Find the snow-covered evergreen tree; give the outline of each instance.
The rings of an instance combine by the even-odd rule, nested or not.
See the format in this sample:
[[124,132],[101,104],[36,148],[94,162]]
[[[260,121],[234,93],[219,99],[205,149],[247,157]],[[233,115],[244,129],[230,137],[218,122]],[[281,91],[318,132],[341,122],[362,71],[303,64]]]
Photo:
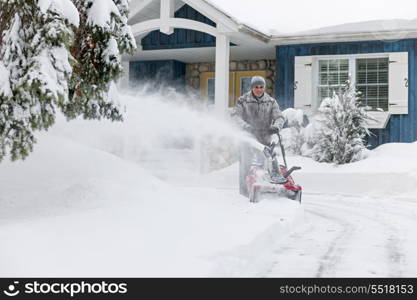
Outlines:
[[108,97],[110,83],[122,74],[121,53],[132,50],[136,47],[134,39],[127,24],[128,4],[126,0],[0,0],[0,27],[1,31],[0,62],[0,160],[9,154],[12,160],[25,158],[32,150],[35,142],[34,131],[47,129],[54,123],[56,110],[60,109],[68,118],[74,118],[80,115],[93,119],[108,118],[114,120],[122,120],[119,108]]
[[348,80],[339,94],[334,93],[333,97],[324,99],[319,109],[321,115],[316,119],[320,124],[315,135],[316,143],[312,151],[312,157],[319,162],[327,162],[339,164],[349,163],[361,159],[363,152],[366,148],[364,138],[370,133],[365,124],[372,119],[367,113],[364,107],[360,106],[358,94]]
[[[73,19],[67,17],[70,10],[63,14],[65,9],[71,8],[72,3],[68,0],[57,2],[42,0],[2,0],[2,6],[10,8],[9,12],[14,14],[10,18],[9,26],[2,36],[2,46],[0,55],[3,66],[2,75],[4,81],[8,83],[8,92],[0,94],[0,137],[1,145],[0,160],[9,151],[13,160],[26,157],[32,149],[35,141],[32,131],[46,129],[53,125],[56,106],[61,106],[68,101],[68,90],[67,81],[71,72],[71,66],[69,61],[68,50],[72,40],[74,27],[78,24],[72,24]],[[61,5],[66,1],[67,7]]]

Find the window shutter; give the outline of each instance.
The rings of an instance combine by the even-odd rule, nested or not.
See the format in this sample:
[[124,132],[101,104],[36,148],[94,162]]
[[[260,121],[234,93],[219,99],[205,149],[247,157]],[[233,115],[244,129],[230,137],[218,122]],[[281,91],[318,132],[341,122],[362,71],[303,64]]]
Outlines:
[[302,109],[306,114],[311,114],[312,110],[312,63],[313,59],[312,56],[295,56],[294,81],[294,108],[298,109]]
[[392,114],[408,114],[408,52],[398,52],[396,53],[390,53],[389,58],[389,112]]

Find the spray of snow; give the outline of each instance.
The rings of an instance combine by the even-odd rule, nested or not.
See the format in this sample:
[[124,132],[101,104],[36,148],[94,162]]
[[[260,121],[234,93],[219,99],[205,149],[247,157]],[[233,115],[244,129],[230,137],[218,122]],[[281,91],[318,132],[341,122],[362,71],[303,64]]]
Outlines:
[[[156,175],[160,175],[165,170],[164,178],[169,172],[173,176],[172,169],[178,174],[182,168],[197,174],[204,168],[203,164],[207,157],[202,157],[204,151],[203,147],[208,142],[216,147],[222,147],[229,145],[228,149],[236,158],[239,143],[243,141],[251,143],[255,147],[261,147],[254,139],[238,129],[230,120],[218,118],[202,105],[196,107],[195,102],[202,104],[202,100],[195,100],[169,89],[149,94],[149,86],[136,91],[121,95],[113,91],[113,96],[124,109],[124,122],[115,123],[107,120],[97,121],[89,121],[78,119],[67,124],[62,116],[57,118],[57,123],[52,130],[55,134],[67,137],[73,140],[113,154],[125,159],[141,164]],[[223,155],[219,151],[218,156]]]

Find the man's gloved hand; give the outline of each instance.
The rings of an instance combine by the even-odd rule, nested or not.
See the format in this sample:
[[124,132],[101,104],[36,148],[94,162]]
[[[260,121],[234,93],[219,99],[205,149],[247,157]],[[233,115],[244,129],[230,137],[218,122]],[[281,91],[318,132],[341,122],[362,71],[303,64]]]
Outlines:
[[275,134],[280,132],[281,128],[279,126],[275,125],[271,125],[269,129],[269,133],[271,134]]

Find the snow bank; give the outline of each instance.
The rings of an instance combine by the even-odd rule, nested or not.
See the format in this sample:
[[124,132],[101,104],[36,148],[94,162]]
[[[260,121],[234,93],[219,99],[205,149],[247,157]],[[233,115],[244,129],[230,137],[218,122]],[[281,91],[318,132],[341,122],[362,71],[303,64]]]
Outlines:
[[[137,165],[128,163],[117,157],[108,153],[76,143],[66,139],[51,135],[42,134],[38,137],[39,141],[32,155],[26,161],[8,162],[2,162],[0,174],[1,191],[0,196],[0,216],[2,220],[13,220],[17,217],[35,217],[41,215],[50,215],[66,213],[87,208],[96,207],[112,204],[119,199],[135,199],[139,200],[147,197],[156,190],[164,188],[164,183],[150,175]],[[137,185],[139,180],[143,189],[135,190],[133,195],[129,194],[131,185]]]
[[304,168],[294,175],[306,192],[321,193],[359,195],[397,197],[405,197],[417,200],[417,162],[414,157],[417,150],[417,142],[412,143],[391,143],[382,145],[375,149],[368,152],[367,158],[357,162],[349,164],[336,166],[331,164],[321,163],[316,162],[309,158],[292,156],[288,160],[290,165],[299,165]]

